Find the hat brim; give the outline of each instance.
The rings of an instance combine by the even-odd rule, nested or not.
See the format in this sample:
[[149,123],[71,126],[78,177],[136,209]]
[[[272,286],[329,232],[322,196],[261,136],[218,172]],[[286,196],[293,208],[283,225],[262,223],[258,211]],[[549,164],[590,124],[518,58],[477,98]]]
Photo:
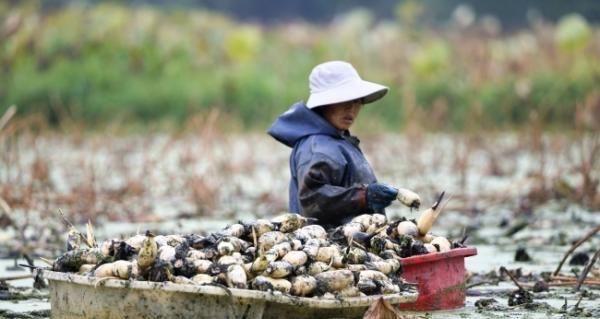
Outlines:
[[317,93],[312,93],[306,103],[306,106],[310,109],[321,106],[345,102],[358,99],[362,99],[364,104],[372,103],[386,95],[389,89],[385,86],[372,82],[361,80],[357,80],[332,89]]

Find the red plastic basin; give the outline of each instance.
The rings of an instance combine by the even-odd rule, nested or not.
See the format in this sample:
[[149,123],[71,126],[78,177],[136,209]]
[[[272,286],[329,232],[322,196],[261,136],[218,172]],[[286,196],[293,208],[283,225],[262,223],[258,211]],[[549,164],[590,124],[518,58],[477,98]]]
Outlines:
[[467,247],[469,248],[459,248],[443,253],[433,253],[405,258],[402,259],[403,272],[401,277],[409,282],[418,283],[418,288],[419,296],[416,302],[400,304],[400,309],[421,311],[453,309],[463,307],[465,302],[465,273],[464,258],[470,256],[477,255],[477,248]]

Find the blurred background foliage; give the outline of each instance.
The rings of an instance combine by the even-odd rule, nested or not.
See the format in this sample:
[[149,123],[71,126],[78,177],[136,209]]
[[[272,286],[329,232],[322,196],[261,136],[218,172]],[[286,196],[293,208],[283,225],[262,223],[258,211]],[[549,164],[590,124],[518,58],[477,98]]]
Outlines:
[[77,123],[92,128],[118,123],[143,125],[167,122],[173,127],[183,127],[192,118],[218,113],[223,123],[237,128],[264,130],[278,114],[308,95],[307,77],[313,66],[326,60],[340,59],[352,62],[364,78],[390,86],[391,92],[375,107],[366,107],[358,125],[362,129],[399,130],[412,122],[433,130],[515,129],[536,122],[551,128],[600,130],[600,29],[596,24],[600,6],[596,1],[576,1],[569,7],[562,1],[495,2],[491,1],[376,1],[368,9],[357,7],[358,1],[285,1],[277,5],[264,1],[54,1],[6,1],[0,3],[0,117],[10,105],[17,105],[19,115],[41,114],[50,124]]

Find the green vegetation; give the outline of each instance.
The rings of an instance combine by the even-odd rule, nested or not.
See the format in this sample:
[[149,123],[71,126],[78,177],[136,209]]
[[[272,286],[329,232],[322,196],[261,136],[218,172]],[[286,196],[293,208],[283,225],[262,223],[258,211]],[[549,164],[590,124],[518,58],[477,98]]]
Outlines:
[[[325,60],[338,59],[351,61],[366,79],[387,84],[392,90],[376,107],[366,107],[363,126],[398,129],[411,120],[433,129],[512,128],[529,123],[533,116],[550,126],[561,128],[574,128],[576,108],[588,109],[600,103],[600,47],[598,29],[589,25],[581,16],[568,15],[555,26],[545,25],[507,35],[499,35],[479,24],[464,29],[452,28],[442,31],[409,28],[401,22],[377,21],[366,11],[354,11],[339,17],[324,27],[297,22],[269,27],[237,22],[219,14],[196,10],[157,9],[152,7],[129,8],[110,3],[86,6],[74,5],[46,13],[38,6],[29,4],[15,7],[0,3],[0,115],[11,105],[17,105],[20,116],[41,113],[53,125],[65,120],[82,123],[91,127],[115,122],[144,124],[165,121],[184,123],[194,115],[207,114],[214,110],[246,128],[265,129],[273,119],[290,105],[308,96],[307,77],[312,67]],[[417,16],[420,10],[408,10]],[[399,9],[399,16],[409,14]]]

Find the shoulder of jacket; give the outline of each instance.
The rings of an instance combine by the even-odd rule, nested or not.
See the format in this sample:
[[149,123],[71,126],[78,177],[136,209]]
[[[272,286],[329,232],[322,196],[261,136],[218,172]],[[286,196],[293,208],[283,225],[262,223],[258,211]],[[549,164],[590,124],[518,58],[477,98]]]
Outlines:
[[332,146],[342,145],[344,140],[342,138],[338,138],[330,135],[322,134],[316,134],[305,137],[299,144],[304,144],[304,147],[309,147],[313,151],[317,152],[325,150],[331,151],[333,149]]
[[295,154],[307,160],[310,156],[314,161],[315,157],[324,157],[344,165],[346,160],[342,151],[341,152],[341,147],[343,147],[343,139],[323,134],[316,134],[307,137],[300,141],[298,143],[295,148]]
[[307,141],[309,139],[314,141],[317,142],[325,142],[340,143],[344,140],[340,137],[336,137],[331,135],[325,134],[313,134],[306,137]]

